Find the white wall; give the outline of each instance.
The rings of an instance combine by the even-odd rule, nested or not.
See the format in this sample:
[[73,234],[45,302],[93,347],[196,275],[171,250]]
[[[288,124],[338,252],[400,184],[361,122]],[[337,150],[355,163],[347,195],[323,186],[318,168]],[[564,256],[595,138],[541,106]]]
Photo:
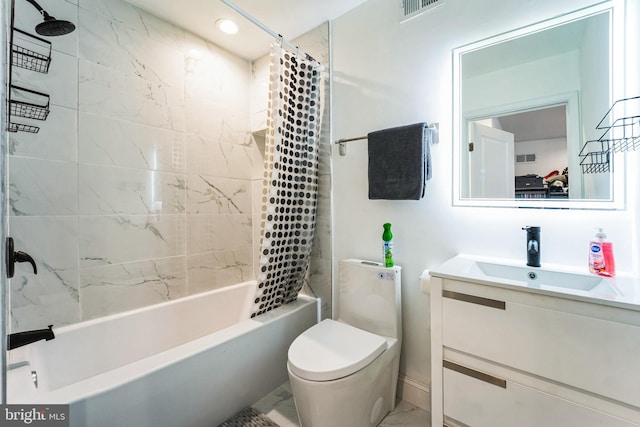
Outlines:
[[[403,267],[403,305],[404,338],[401,371],[414,380],[425,384],[429,383],[429,297],[421,292],[418,278],[424,269],[431,268],[459,252],[525,259],[524,225],[542,226],[542,262],[563,263],[586,267],[587,242],[596,226],[602,226],[614,243],[619,270],[638,269],[637,198],[629,197],[631,210],[596,211],[452,207],[452,48],[595,3],[589,0],[538,0],[485,0],[481,1],[449,0],[442,6],[403,24],[398,24],[398,2],[386,0],[370,0],[357,9],[337,19],[333,24],[334,102],[334,139],[360,136],[374,130],[421,121],[440,122],[440,143],[432,148],[433,178],[428,182],[425,198],[419,201],[371,201],[367,199],[367,142],[349,142],[347,157],[341,157],[334,149],[334,269],[339,258],[358,257],[379,260],[382,223],[392,222],[397,264]],[[636,8],[634,22],[640,22]],[[629,158],[637,166],[637,156]]]
[[[593,23],[585,29],[584,44],[591,46],[590,50],[595,51],[593,55],[581,54],[580,59],[580,79],[583,85],[592,89],[581,94],[581,102],[582,130],[585,142],[600,138],[604,132],[595,128],[607,111],[601,107],[608,104],[609,92],[606,87],[596,84],[609,76],[609,69],[606,61],[600,60],[609,56],[610,52],[609,45],[603,38],[598,26]],[[601,173],[583,175],[583,190],[586,197],[599,198],[607,198],[609,193],[605,190],[609,187],[609,175]],[[597,151],[599,142],[590,143],[589,149]]]
[[[626,93],[632,96],[640,95],[640,79],[636,77],[640,75],[640,58],[637,43],[629,43],[626,45],[627,77]],[[640,164],[640,150],[627,153],[627,160],[631,167],[627,169],[629,187],[629,196],[628,207],[635,212],[640,212],[640,192],[636,184],[640,181],[640,169],[636,166]],[[640,40],[640,9],[640,2],[627,0],[627,12],[626,31],[627,39],[633,41]],[[640,256],[637,255],[640,250],[640,221],[636,220],[629,232],[629,236],[635,243],[635,255],[632,260],[634,271],[640,271]]]
[[536,162],[515,163],[515,175],[518,176],[529,174],[536,174],[543,177],[555,170],[562,172],[567,166],[567,143],[566,138],[558,138],[544,140],[519,142],[515,144],[515,155],[524,154],[536,154]]
[[[529,62],[497,71],[476,76],[463,80],[463,99],[462,103],[465,107],[464,116],[480,110],[494,109],[498,108],[535,99],[543,99],[562,95],[580,90],[580,84],[578,66],[578,51],[572,51],[535,61]],[[532,106],[545,105],[538,103],[545,101],[539,101]],[[552,74],[548,70],[558,70]],[[529,84],[521,84],[525,81]]]

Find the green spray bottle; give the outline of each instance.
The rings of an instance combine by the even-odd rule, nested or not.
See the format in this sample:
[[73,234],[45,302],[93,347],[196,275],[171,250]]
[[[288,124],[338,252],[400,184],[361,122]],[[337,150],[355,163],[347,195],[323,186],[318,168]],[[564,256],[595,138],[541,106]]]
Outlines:
[[385,267],[394,267],[393,254],[393,242],[392,240],[393,236],[391,230],[391,224],[386,222],[383,226],[384,229],[382,237],[383,243],[383,251],[384,263]]

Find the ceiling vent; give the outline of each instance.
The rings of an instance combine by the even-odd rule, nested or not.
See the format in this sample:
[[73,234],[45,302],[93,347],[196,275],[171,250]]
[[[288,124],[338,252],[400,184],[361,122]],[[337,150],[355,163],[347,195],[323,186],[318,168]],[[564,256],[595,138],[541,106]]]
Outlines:
[[425,12],[443,4],[445,0],[402,0],[402,13],[401,22],[406,21]]

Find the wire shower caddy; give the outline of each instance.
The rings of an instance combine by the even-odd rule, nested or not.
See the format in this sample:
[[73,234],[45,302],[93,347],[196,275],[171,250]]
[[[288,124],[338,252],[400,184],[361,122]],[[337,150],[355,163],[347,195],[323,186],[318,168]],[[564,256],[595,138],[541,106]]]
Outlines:
[[640,148],[640,96],[616,100],[607,113],[595,128],[604,131],[603,135],[597,140],[586,141],[579,154],[581,158],[580,163],[583,173],[602,173],[610,171],[611,153],[633,151]]
[[7,99],[7,131],[12,132],[18,132],[39,133],[39,126],[17,122],[14,118],[24,118],[36,120],[46,120],[50,111],[49,95],[41,92],[18,86],[12,83],[13,67],[17,67],[44,74],[48,73],[51,61],[52,43],[46,40],[14,27],[12,18],[10,49],[9,93]]
[[11,48],[12,55],[11,60],[12,65],[29,70],[42,73],[48,73],[51,58],[52,44],[48,41],[17,28],[13,28],[14,33],[13,42]]

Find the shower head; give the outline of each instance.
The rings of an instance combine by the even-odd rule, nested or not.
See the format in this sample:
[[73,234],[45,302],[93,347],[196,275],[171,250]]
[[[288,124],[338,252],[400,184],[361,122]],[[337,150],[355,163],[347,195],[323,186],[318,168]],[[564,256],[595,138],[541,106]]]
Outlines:
[[58,36],[67,34],[73,32],[75,29],[75,25],[69,21],[59,20],[54,17],[49,15],[35,0],[25,0],[31,4],[42,14],[44,21],[36,26],[35,29],[38,34],[45,36]]
[[67,34],[73,32],[75,29],[75,25],[68,21],[63,20],[59,20],[51,16],[44,12],[44,21],[36,26],[35,29],[38,34],[45,36],[58,36]]

